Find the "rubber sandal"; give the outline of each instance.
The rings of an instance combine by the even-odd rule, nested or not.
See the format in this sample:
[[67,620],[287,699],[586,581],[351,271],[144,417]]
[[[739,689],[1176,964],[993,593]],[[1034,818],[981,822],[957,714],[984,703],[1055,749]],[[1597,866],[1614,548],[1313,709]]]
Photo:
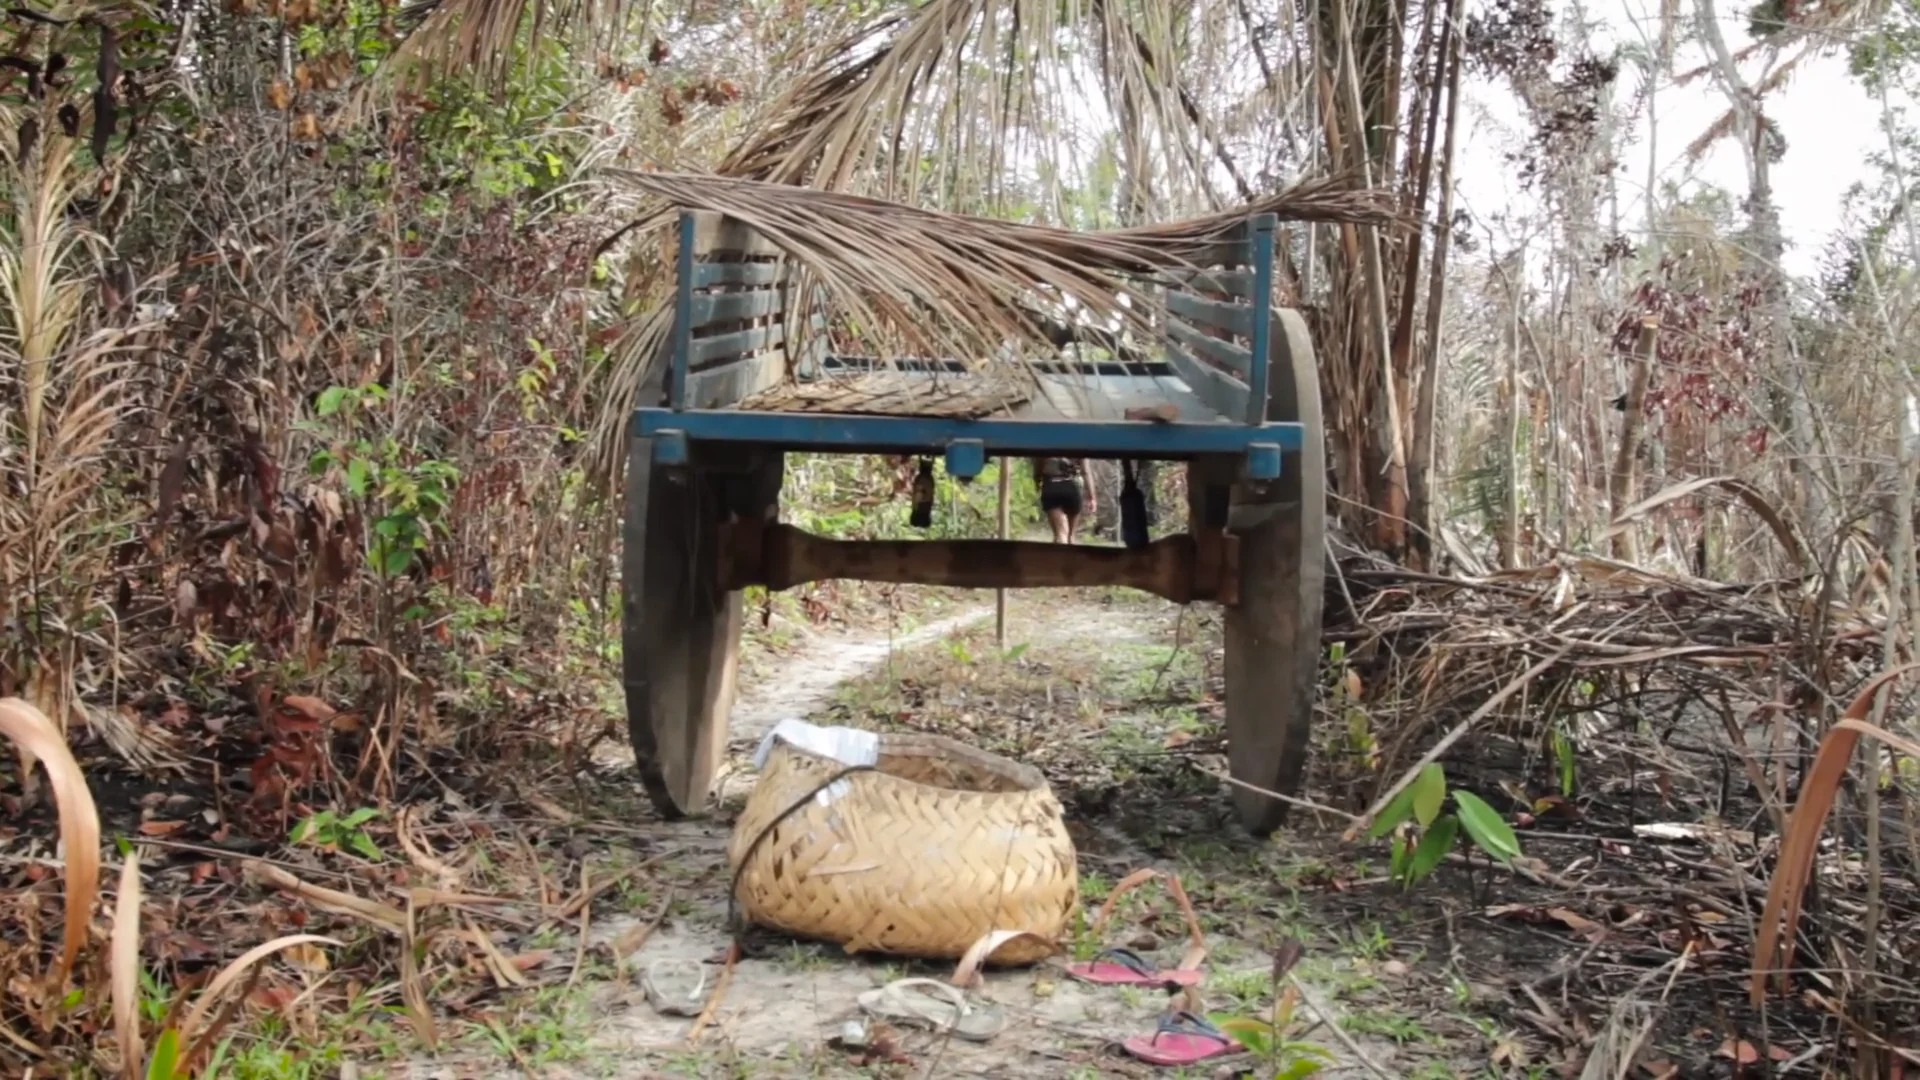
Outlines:
[[938,1033],[949,1032],[968,1041],[986,1042],[1007,1028],[1007,1017],[999,1007],[988,1004],[969,1004],[963,992],[950,984],[929,978],[903,978],[876,989],[864,992],[857,997],[858,1005],[871,1016],[897,1024],[910,1024],[929,1028]]
[[1102,951],[1089,961],[1072,963],[1066,966],[1067,976],[1083,982],[1104,985],[1155,985],[1184,987],[1196,985],[1201,980],[1202,972],[1196,969],[1177,968],[1159,972],[1135,951],[1124,947],[1113,947]]
[[1189,1011],[1182,1010],[1163,1016],[1154,1034],[1147,1036],[1137,1035],[1125,1039],[1121,1046],[1130,1055],[1149,1064],[1164,1066],[1190,1065],[1213,1057],[1239,1052],[1244,1049],[1241,1044],[1205,1018]]
[[[707,978],[705,966],[697,961],[682,959],[663,958],[654,961],[642,976],[642,988],[651,1007],[660,1014],[671,1016],[696,1017],[703,1011]],[[664,980],[658,975],[663,965],[689,970],[698,978],[693,980],[691,989],[680,992],[688,980],[681,980],[681,987],[674,987],[671,980]]]
[[1188,947],[1179,965],[1168,971],[1156,971],[1138,953],[1126,948],[1105,949],[1089,961],[1069,964],[1065,970],[1069,976],[1084,982],[1109,985],[1163,985],[1186,987],[1197,985],[1203,976],[1200,968],[1207,954],[1204,937],[1194,910],[1177,876],[1146,868],[1134,872],[1115,884],[1093,919],[1089,932],[1097,938],[1101,935],[1121,895],[1149,881],[1163,880],[1183,915],[1188,931]]

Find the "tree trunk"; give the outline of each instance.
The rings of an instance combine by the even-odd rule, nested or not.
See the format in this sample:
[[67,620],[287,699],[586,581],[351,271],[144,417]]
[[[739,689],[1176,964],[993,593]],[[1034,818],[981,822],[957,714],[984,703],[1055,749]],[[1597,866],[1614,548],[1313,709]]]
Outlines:
[[1426,340],[1422,360],[1409,461],[1409,518],[1416,531],[1413,538],[1415,558],[1431,571],[1433,556],[1431,545],[1438,528],[1431,475],[1435,452],[1435,409],[1438,384],[1445,274],[1452,233],[1452,177],[1456,140],[1460,71],[1463,49],[1462,39],[1452,33],[1451,3],[1447,31],[1446,115],[1444,140],[1441,154],[1435,248],[1430,267],[1426,321]]
[[[1408,446],[1413,437],[1412,355],[1395,358],[1394,339],[1396,304],[1404,302],[1396,285],[1403,265],[1391,240],[1376,229],[1344,226],[1337,232],[1341,242],[1322,252],[1333,286],[1332,305],[1320,325],[1327,377],[1323,384],[1342,500],[1340,514],[1344,526],[1392,558],[1408,552]],[[1401,127],[1397,109],[1403,23],[1410,9],[1380,0],[1318,0],[1313,31],[1319,66],[1318,91],[1329,161],[1380,189],[1400,188],[1393,135]]]
[[1749,174],[1748,212],[1750,233],[1747,266],[1762,288],[1762,335],[1771,382],[1785,397],[1784,426],[1791,451],[1789,465],[1802,495],[1801,513],[1804,530],[1816,543],[1830,534],[1826,487],[1814,464],[1815,424],[1805,380],[1805,366],[1793,356],[1786,339],[1791,327],[1785,282],[1780,266],[1784,243],[1770,182],[1772,137],[1762,111],[1760,95],[1745,83],[1720,31],[1713,0],[1696,0],[1696,12],[1703,41],[1707,44],[1714,73],[1738,121],[1736,126]]
[[[1634,498],[1634,470],[1645,411],[1645,398],[1656,353],[1658,320],[1650,315],[1643,318],[1633,357],[1619,447],[1610,479],[1609,504],[1610,515],[1616,520],[1631,506]],[[1611,539],[1611,554],[1615,559],[1630,561],[1634,559],[1631,530],[1623,530]]]

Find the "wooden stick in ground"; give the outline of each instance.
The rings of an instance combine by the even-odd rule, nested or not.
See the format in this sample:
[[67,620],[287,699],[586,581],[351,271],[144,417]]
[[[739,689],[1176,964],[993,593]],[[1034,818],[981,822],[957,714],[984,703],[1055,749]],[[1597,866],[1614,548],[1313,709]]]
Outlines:
[[[568,987],[575,985],[583,969],[588,945],[590,926],[591,903],[582,903],[579,910],[580,918],[576,951],[572,967],[567,982]],[[590,896],[590,872],[587,864],[583,861],[580,868],[580,896]]]
[[710,1023],[727,991],[740,955],[738,942],[730,942],[725,958],[723,969],[702,1011],[688,1031],[685,1042],[687,1049],[695,1046],[704,1030]]
[[1365,829],[1395,796],[1415,779],[1426,765],[1435,761],[1476,724],[1514,694],[1529,684],[1538,675],[1561,660],[1572,646],[1567,644],[1550,656],[1540,661],[1504,686],[1463,721],[1445,735],[1392,785],[1342,834],[1342,842],[1350,842]]
[[[1010,524],[1010,475],[1014,460],[1009,457],[1002,457],[999,462],[998,481],[998,538],[1004,540],[1009,538]],[[1006,647],[1006,591],[1004,587],[997,587],[995,602],[996,647],[1004,651]]]
[[1287,978],[1302,1002],[1324,1026],[1328,1028],[1361,1065],[1383,1080],[1393,1080],[1392,1076],[1370,1058],[1352,1037],[1334,1019],[1322,1010],[1296,975],[1289,973]]
[[[1659,320],[1658,315],[1645,315],[1642,321],[1632,362],[1631,379],[1625,405],[1621,439],[1615,464],[1610,480],[1610,514],[1617,516],[1633,502],[1633,474],[1651,370],[1655,358]],[[1614,558],[1626,561],[1632,560],[1632,531],[1623,531],[1612,536],[1611,553]]]

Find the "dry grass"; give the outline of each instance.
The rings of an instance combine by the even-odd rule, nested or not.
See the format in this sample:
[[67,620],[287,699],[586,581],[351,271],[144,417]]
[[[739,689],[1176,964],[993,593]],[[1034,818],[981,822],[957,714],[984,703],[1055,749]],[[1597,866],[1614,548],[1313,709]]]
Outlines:
[[126,311],[113,318],[83,302],[99,269],[91,253],[100,240],[79,225],[71,206],[82,187],[99,179],[77,159],[78,143],[52,129],[24,159],[10,156],[1,168],[18,198],[13,231],[0,236],[0,379],[17,385],[20,417],[0,435],[0,483],[21,496],[0,502],[0,619],[11,613],[33,632],[0,644],[0,668],[24,682],[33,701],[63,729],[78,706],[76,679],[82,630],[99,612],[95,585],[107,567],[103,534],[125,524],[124,509],[103,497],[112,452],[138,402],[129,391],[130,349],[156,328]]

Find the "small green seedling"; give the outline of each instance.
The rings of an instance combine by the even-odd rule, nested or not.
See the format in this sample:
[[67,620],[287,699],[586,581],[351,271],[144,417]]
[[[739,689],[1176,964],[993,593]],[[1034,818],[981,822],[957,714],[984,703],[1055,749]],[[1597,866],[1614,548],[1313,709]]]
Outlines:
[[1577,777],[1575,743],[1565,724],[1555,723],[1551,729],[1551,744],[1558,768],[1560,792],[1563,798],[1571,799],[1574,795]]
[[[1431,762],[1423,767],[1417,777],[1391,800],[1368,830],[1368,839],[1378,839],[1393,831],[1389,873],[1408,889],[1431,873],[1451,850],[1461,832],[1491,858],[1505,863],[1521,853],[1516,835],[1504,819],[1482,798],[1462,788],[1448,789],[1443,767]],[[1441,814],[1450,795],[1456,812]]]
[[1258,1075],[1264,1080],[1303,1080],[1318,1073],[1333,1062],[1331,1054],[1322,1046],[1296,1037],[1297,1024],[1294,1013],[1299,1001],[1293,985],[1278,986],[1270,1018],[1216,1014],[1210,1017],[1221,1031],[1231,1036],[1263,1062]]
[[380,815],[380,810],[363,807],[343,816],[330,809],[317,812],[297,822],[289,837],[289,842],[296,845],[306,843],[338,851],[350,848],[367,859],[376,861],[382,858],[382,852],[364,828],[367,823]]

